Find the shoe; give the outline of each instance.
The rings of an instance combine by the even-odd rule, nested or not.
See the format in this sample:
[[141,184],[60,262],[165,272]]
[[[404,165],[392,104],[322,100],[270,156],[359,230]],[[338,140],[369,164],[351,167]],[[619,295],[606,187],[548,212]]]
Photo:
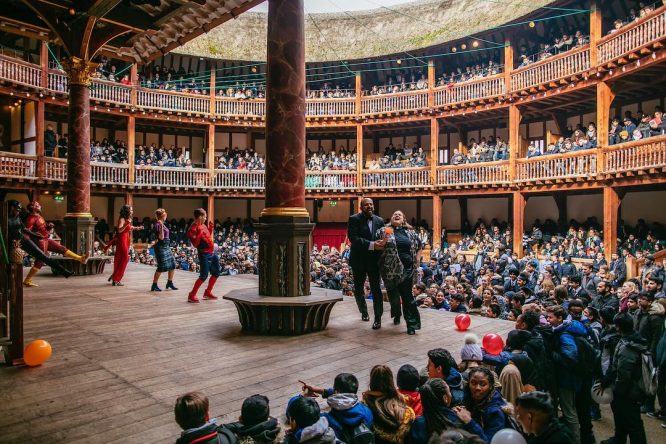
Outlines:
[[89,258],[89,256],[88,254],[84,254],[81,258],[80,263],[82,264],[86,264]]
[[647,415],[648,416],[652,418],[664,421],[666,421],[666,416],[664,415],[660,412],[648,412]]
[[203,299],[208,300],[218,300],[218,297],[215,296],[209,293],[204,293],[203,298]]
[[158,292],[162,291],[158,286],[158,284],[157,283],[153,283],[151,287],[151,292]]
[[421,325],[420,323],[418,324],[414,327],[416,331],[417,330],[421,330]]
[[410,335],[415,335],[416,333],[415,329],[413,328],[408,328],[407,330],[407,334]]
[[647,414],[654,413],[654,410],[650,409],[651,408],[645,407],[644,406],[640,408],[641,415],[642,414]]
[[178,290],[179,289],[175,287],[172,281],[168,280],[165,288],[168,289],[174,290]]
[[381,328],[381,321],[375,320],[373,323],[372,328],[373,330],[377,330]]
[[362,314],[362,318],[361,316],[362,321],[367,321],[365,322],[369,321],[369,316],[366,312],[366,314]]
[[107,280],[108,282],[112,282],[112,276],[110,276]]
[[190,303],[199,303],[200,301],[196,296],[194,297],[188,297],[187,302]]
[[666,429],[666,422],[665,422],[661,424],[661,427],[665,429]]
[[70,277],[74,274],[74,272],[69,270],[64,270],[62,273],[62,274],[66,279]]
[[120,282],[112,281],[112,285],[115,286],[123,286],[125,285]]
[[400,323],[400,315],[399,315],[393,318],[393,324],[395,325],[399,325]]

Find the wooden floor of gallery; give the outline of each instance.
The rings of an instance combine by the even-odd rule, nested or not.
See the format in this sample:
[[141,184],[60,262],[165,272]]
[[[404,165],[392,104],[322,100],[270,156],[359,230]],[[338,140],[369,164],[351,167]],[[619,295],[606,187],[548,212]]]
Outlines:
[[[196,274],[177,271],[175,282],[179,291],[148,292],[154,268],[130,264],[122,287],[111,287],[104,275],[66,279],[50,276],[47,268],[34,279],[41,287],[25,290],[25,324],[26,342],[39,338],[50,341],[54,356],[40,368],[0,367],[0,442],[118,442],[129,443],[174,442],[180,433],[172,414],[175,397],[184,392],[200,389],[210,397],[212,414],[225,423],[238,417],[242,399],[258,392],[270,397],[273,416],[283,416],[287,399],[301,389],[297,378],[319,385],[330,385],[335,375],[343,371],[354,372],[359,378],[362,390],[367,388],[369,369],[377,363],[387,363],[396,370],[402,364],[425,365],[426,351],[437,346],[449,348],[457,357],[464,335],[454,330],[452,314],[432,311],[422,312],[423,328],[416,336],[407,336],[404,324],[394,327],[385,313],[385,327],[378,331],[371,330],[371,323],[362,323],[352,297],[335,305],[327,331],[299,337],[264,337],[241,334],[235,306],[229,301],[204,301],[196,305],[184,302]],[[512,328],[513,323],[474,317],[471,330],[481,336],[489,332],[504,334]],[[257,286],[256,277],[222,277],[217,284],[216,293],[220,298],[227,290]],[[598,439],[610,436],[610,412],[605,408],[603,421],[595,424]],[[646,418],[652,437],[664,436],[657,421]]]

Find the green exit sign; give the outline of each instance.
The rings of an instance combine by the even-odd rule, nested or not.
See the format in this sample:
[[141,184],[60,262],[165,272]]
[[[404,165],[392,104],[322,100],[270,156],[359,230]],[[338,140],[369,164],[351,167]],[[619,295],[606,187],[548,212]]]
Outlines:
[[54,201],[57,202],[63,202],[64,200],[64,196],[60,195],[55,195],[54,197]]
[[329,201],[329,205],[332,207],[336,207],[338,202],[334,200],[335,201]]

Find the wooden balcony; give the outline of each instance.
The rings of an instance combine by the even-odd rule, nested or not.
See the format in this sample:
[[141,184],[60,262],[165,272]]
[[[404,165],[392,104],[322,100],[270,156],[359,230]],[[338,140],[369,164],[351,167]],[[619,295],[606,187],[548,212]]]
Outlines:
[[230,117],[233,116],[248,116],[265,117],[265,100],[261,99],[238,99],[223,97],[215,97],[216,114]]
[[0,177],[9,178],[23,178],[34,179],[36,176],[37,170],[36,172],[37,157],[23,154],[8,152],[0,152]]
[[265,187],[265,172],[262,170],[225,170],[217,169],[215,171],[214,188],[218,190],[259,191],[263,191]]
[[90,98],[102,102],[109,103],[130,105],[131,103],[132,87],[115,82],[96,79],[91,83]]
[[165,167],[137,166],[136,171],[135,184],[144,188],[169,189],[208,189],[210,186],[210,170],[201,168],[185,168]]
[[41,87],[41,66],[21,61],[22,60],[4,55],[0,55],[0,78],[6,81],[25,86],[34,87]]
[[552,83],[559,84],[567,84],[573,76],[580,74],[590,69],[590,54],[589,45],[561,53],[557,55],[514,70],[511,75],[511,91],[516,92],[547,85]]
[[657,9],[647,16],[642,18],[637,21],[622,28],[612,34],[603,37],[598,43],[598,63],[601,65],[623,58],[637,58],[635,52],[643,48],[653,48],[662,47],[660,43],[666,41],[666,5]]
[[62,159],[49,157],[46,157],[44,163],[45,161],[45,179],[48,181],[64,182],[67,177],[67,164],[66,159]]
[[467,81],[436,88],[434,92],[434,106],[444,106],[468,102],[491,99],[505,94],[505,88],[504,75],[501,74],[480,79]]
[[597,170],[597,154],[595,149],[589,149],[563,154],[548,155],[525,159],[518,159],[516,169],[516,181],[520,183],[551,183],[555,182],[559,183],[581,181],[587,180],[596,176]]
[[160,90],[156,90],[140,88],[138,91],[138,107],[146,109],[195,114],[208,115],[210,112],[210,96],[206,95],[201,95],[189,94]]
[[357,188],[357,171],[306,171],[305,184],[305,189],[312,191],[333,192],[348,191],[355,191]]
[[424,189],[432,187],[431,176],[431,171],[430,167],[422,167],[418,168],[383,169],[371,170],[363,170],[362,175],[363,189],[374,190],[389,190],[412,189]]
[[356,114],[355,109],[355,98],[339,98],[335,99],[306,99],[306,116],[311,117],[342,116],[351,116]]
[[361,114],[377,114],[401,111],[413,111],[428,108],[428,90],[416,90],[390,94],[371,96],[364,96],[361,100]]
[[509,185],[509,161],[496,161],[492,162],[487,162],[470,164],[439,166],[437,169],[437,186],[445,188],[465,188],[495,186],[504,186]]
[[608,175],[617,176],[639,174],[645,174],[646,170],[650,173],[657,173],[666,172],[666,135],[614,145],[604,149],[604,165],[603,172]]
[[91,162],[91,182],[96,184],[107,185],[127,185],[130,183],[129,178],[129,165],[125,164],[118,164],[98,162]]

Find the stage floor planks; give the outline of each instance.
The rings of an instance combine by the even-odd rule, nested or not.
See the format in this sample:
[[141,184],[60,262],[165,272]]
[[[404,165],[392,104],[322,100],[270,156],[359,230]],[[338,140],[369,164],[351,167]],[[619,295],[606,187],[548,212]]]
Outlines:
[[[457,359],[465,334],[455,331],[452,314],[422,309],[423,329],[414,336],[406,335],[404,323],[395,327],[386,312],[382,330],[372,331],[370,322],[361,322],[353,298],[346,298],[334,307],[327,331],[299,337],[267,337],[242,334],[233,303],[221,299],[228,290],[257,287],[256,276],[221,277],[216,284],[216,294],[220,300],[191,304],[186,303],[187,294],[197,275],[179,270],[174,281],[179,291],[149,292],[154,268],[130,263],[122,287],[113,287],[106,280],[108,276],[74,277],[67,280],[51,276],[47,268],[34,279],[41,287],[25,290],[25,330],[27,342],[39,338],[50,341],[54,354],[47,363],[37,368],[0,367],[0,442],[116,442],[129,443],[174,442],[180,431],[173,418],[173,404],[178,394],[199,389],[210,397],[211,413],[222,422],[236,421],[243,398],[259,392],[269,397],[273,416],[283,416],[288,398],[300,390],[299,378],[316,385],[330,386],[336,374],[343,371],[352,372],[359,378],[361,391],[367,388],[370,367],[385,362],[395,370],[402,364],[411,363],[419,368],[425,366],[427,350],[438,346],[448,348]],[[481,337],[488,332],[504,334],[514,327],[511,322],[474,317],[470,330]],[[606,410],[602,433],[607,438],[610,412]]]

